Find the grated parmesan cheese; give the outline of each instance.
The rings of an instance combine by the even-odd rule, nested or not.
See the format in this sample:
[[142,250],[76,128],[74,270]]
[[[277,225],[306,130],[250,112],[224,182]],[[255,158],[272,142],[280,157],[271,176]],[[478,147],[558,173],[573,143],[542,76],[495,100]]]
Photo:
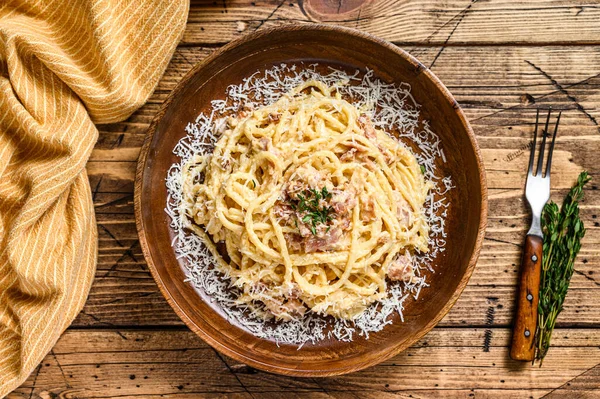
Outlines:
[[[171,217],[171,227],[176,234],[172,243],[178,259],[183,259],[186,266],[186,281],[207,294],[224,312],[228,321],[249,331],[258,337],[284,344],[298,345],[298,351],[306,344],[333,337],[341,341],[352,341],[357,334],[368,339],[370,333],[379,331],[392,322],[392,314],[397,313],[403,322],[404,304],[410,297],[417,301],[422,288],[427,287],[425,271],[433,272],[432,261],[444,251],[446,243],[445,220],[449,204],[444,195],[453,188],[451,176],[439,176],[436,166],[436,160],[446,161],[439,137],[431,130],[427,121],[419,120],[419,106],[411,94],[411,86],[405,83],[398,85],[385,83],[375,77],[371,69],[362,74],[358,71],[351,75],[331,67],[325,75],[317,72],[317,65],[280,64],[262,72],[258,71],[245,79],[241,84],[228,86],[225,100],[213,100],[211,114],[201,114],[185,128],[186,136],[179,141],[172,152],[182,160],[169,169],[166,180],[168,198],[165,211]],[[265,321],[245,307],[236,304],[236,288],[228,277],[215,270],[214,259],[199,236],[188,231],[179,211],[182,195],[182,166],[194,155],[210,155],[229,114],[270,104],[303,82],[315,79],[335,88],[339,93],[350,98],[355,105],[369,115],[375,126],[387,132],[394,130],[398,132],[400,140],[415,143],[419,150],[413,153],[424,169],[425,178],[433,183],[423,211],[430,227],[428,254],[417,253],[414,258],[415,278],[410,282],[396,282],[388,285],[388,297],[369,307],[351,322],[323,317],[308,312],[302,319],[276,323]]]

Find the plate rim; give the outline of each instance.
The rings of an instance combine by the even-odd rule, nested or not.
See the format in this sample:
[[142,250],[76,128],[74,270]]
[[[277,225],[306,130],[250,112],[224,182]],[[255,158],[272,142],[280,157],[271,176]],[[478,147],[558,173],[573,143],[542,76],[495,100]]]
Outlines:
[[[372,34],[341,26],[309,23],[310,24],[292,24],[262,29],[240,37],[223,46],[192,67],[169,94],[155,115],[146,133],[137,162],[134,185],[134,212],[138,236],[141,248],[149,269],[162,295],[178,316],[191,330],[213,348],[236,360],[261,370],[289,376],[311,377],[336,376],[361,370],[377,364],[398,354],[408,348],[432,330],[448,313],[462,294],[469,281],[476,266],[483,242],[487,225],[488,199],[487,177],[480,149],[473,131],[461,107],[447,88],[433,72],[413,56],[401,48]],[[466,131],[477,162],[480,181],[481,207],[479,215],[480,219],[474,247],[466,269],[453,294],[434,318],[429,321],[419,332],[393,348],[384,357],[372,358],[347,366],[342,365],[336,368],[307,369],[283,367],[272,363],[268,364],[247,356],[234,350],[215,339],[194,322],[172,297],[155,266],[146,237],[146,231],[142,211],[142,184],[150,147],[158,125],[172,102],[185,87],[190,79],[200,70],[224,53],[247,42],[279,32],[304,31],[323,31],[336,32],[365,39],[396,53],[413,65],[420,73],[424,73],[436,86],[440,92],[452,106]]]

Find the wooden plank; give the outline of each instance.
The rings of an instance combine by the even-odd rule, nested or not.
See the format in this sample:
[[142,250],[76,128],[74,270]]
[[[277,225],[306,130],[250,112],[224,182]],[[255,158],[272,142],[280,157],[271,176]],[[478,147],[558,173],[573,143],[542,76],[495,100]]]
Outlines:
[[[527,105],[531,100],[526,94],[536,97],[555,92],[557,88],[548,75],[567,90],[582,90],[574,94],[580,94],[597,107],[597,91],[600,56],[597,45],[573,47],[560,45],[543,47],[529,46],[460,46],[445,48],[441,53],[439,48],[414,45],[403,45],[402,47],[429,67],[436,58],[433,70],[456,96],[464,96],[463,105],[470,108],[485,105],[500,109],[505,103]],[[216,49],[199,46],[178,47],[163,77],[149,101],[151,107],[162,102],[183,76],[197,63],[201,61]],[[132,122],[149,122],[155,111],[144,107],[137,112]],[[101,125],[101,130],[122,131],[109,128],[120,124]],[[484,96],[486,101],[476,101],[468,96]],[[133,124],[128,132],[136,130]]]
[[541,0],[533,2],[514,2],[509,0],[486,2],[453,0],[449,1],[431,0],[421,2],[385,0],[366,1],[362,0],[321,1],[315,0],[273,0],[265,1],[239,0],[219,1],[201,0],[192,2],[188,22],[183,39],[183,44],[221,44],[258,29],[293,23],[326,22],[361,30],[394,42],[411,43],[425,43],[436,45],[516,43],[538,44],[559,43],[577,44],[586,43],[598,43],[600,27],[597,23],[600,17],[600,10],[597,5],[578,2]]
[[402,397],[468,397],[472,395],[495,398],[541,396],[566,384],[569,380],[585,375],[585,384],[580,386],[580,392],[586,392],[598,386],[600,375],[592,371],[600,355],[600,333],[596,330],[566,329],[557,334],[544,366],[540,368],[509,360],[507,355],[510,333],[509,329],[494,329],[486,348],[480,344],[488,333],[482,329],[462,328],[436,328],[410,349],[380,365],[346,376],[327,378],[290,378],[260,372],[220,355],[188,330],[71,330],[67,331],[41,365],[23,385],[8,397],[21,398],[75,397],[80,398],[135,397],[157,397],[161,395],[183,397],[229,395],[235,394],[239,397],[301,397],[305,398],[340,397],[383,398]]
[[578,398],[582,399],[587,398],[597,398],[600,394],[599,392],[600,388],[600,364],[590,369],[585,371],[555,390],[551,391],[546,397],[548,399],[559,398],[563,397]]
[[121,193],[133,194],[133,184],[135,176],[136,162],[130,161],[114,161],[110,162],[98,161],[89,161],[86,167],[90,182],[92,192],[95,196],[98,192]]

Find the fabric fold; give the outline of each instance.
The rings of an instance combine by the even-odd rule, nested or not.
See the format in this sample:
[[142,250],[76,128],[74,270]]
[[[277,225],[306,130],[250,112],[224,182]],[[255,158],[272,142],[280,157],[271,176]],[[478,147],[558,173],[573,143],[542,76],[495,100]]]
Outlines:
[[188,2],[184,0],[4,0],[0,6],[0,153],[0,397],[4,397],[23,382],[50,350],[84,305],[94,276],[97,256],[97,233],[91,191],[85,167],[99,134],[94,123],[110,123],[123,120],[145,103],[160,79],[183,33],[188,10]]

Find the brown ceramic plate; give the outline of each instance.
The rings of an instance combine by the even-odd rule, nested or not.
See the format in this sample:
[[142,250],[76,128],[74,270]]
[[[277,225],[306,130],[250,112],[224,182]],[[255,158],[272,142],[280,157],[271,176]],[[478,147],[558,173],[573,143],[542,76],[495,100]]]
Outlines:
[[[135,188],[135,214],[142,248],[152,274],[164,296],[182,320],[205,341],[221,352],[239,361],[266,371],[299,376],[318,376],[337,375],[362,369],[385,360],[410,346],[435,326],[451,308],[465,287],[474,269],[483,239],[487,212],[487,191],[482,161],[473,132],[454,98],[432,72],[406,52],[385,41],[357,31],[332,26],[302,25],[259,31],[227,45],[193,68],[183,79],[167,99],[151,125],[139,158]],[[449,192],[450,205],[446,221],[447,239],[446,251],[435,259],[435,273],[428,280],[431,286],[422,290],[418,301],[412,301],[405,307],[403,323],[395,316],[392,324],[366,338],[358,336],[351,343],[328,340],[306,345],[300,350],[294,345],[278,345],[272,341],[257,338],[242,327],[230,324],[204,294],[185,281],[183,267],[176,258],[171,242],[170,219],[164,210],[167,199],[165,180],[169,167],[178,160],[172,153],[174,146],[185,134],[184,127],[209,107],[212,99],[223,99],[227,85],[240,83],[243,78],[278,63],[304,61],[355,69],[373,69],[377,77],[388,82],[408,82],[412,87],[412,94],[421,107],[421,114],[440,137],[447,161],[437,166],[443,175],[451,175],[456,188]]]

